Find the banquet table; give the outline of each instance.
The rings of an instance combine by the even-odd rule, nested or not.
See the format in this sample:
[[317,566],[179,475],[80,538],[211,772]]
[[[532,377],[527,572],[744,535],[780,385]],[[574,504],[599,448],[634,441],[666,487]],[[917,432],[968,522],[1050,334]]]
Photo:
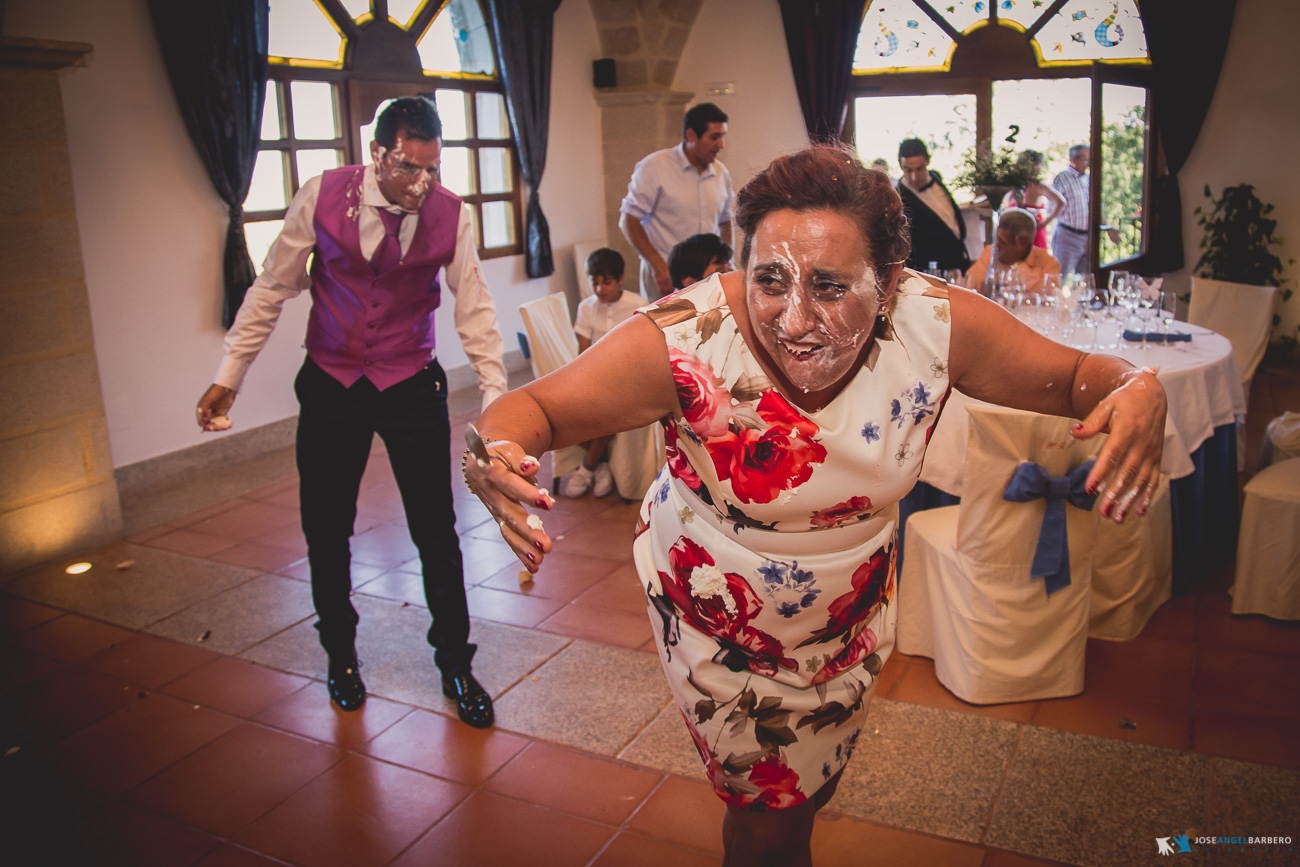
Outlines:
[[[1144,352],[1136,342],[1103,351],[1120,356],[1136,366],[1154,368],[1169,400],[1161,472],[1169,476],[1174,514],[1174,585],[1177,592],[1205,578],[1211,569],[1231,558],[1235,545],[1238,518],[1236,420],[1246,412],[1246,399],[1230,341],[1210,330],[1178,321],[1170,329],[1191,335],[1192,340],[1156,344]],[[901,505],[901,521],[913,511],[959,502],[962,493],[968,428],[967,408],[976,401],[954,390],[949,396],[931,438],[917,487]]]

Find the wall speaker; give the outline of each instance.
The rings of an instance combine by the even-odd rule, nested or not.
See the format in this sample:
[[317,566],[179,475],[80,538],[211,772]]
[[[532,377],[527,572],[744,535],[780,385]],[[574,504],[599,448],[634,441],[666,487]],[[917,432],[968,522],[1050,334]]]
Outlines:
[[593,85],[597,88],[611,88],[616,86],[616,75],[615,60],[611,58],[601,58],[593,61]]

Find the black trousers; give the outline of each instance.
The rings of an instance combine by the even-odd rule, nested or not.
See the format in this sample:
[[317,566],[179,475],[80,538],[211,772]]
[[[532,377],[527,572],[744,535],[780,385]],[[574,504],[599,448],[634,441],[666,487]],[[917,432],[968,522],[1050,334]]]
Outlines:
[[297,449],[302,527],[307,541],[313,599],[317,614],[321,644],[329,655],[344,656],[352,653],[359,616],[351,603],[350,545],[360,484],[375,433],[383,439],[401,495],[411,536],[421,559],[426,598],[432,619],[427,641],[435,648],[435,663],[445,676],[468,670],[476,646],[468,643],[469,620],[451,490],[446,375],[436,360],[418,374],[381,392],[364,376],[348,389],[308,358],[296,378],[295,390],[301,406],[297,432]]

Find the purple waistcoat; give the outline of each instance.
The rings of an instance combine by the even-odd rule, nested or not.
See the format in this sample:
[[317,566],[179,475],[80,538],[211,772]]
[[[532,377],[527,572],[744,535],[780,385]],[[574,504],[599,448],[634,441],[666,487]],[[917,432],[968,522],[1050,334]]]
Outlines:
[[360,250],[359,221],[364,166],[348,166],[324,172],[314,218],[316,244],[310,273],[312,304],[305,343],[309,358],[347,388],[364,376],[382,391],[416,374],[429,363],[435,344],[434,312],[441,302],[437,270],[453,261],[461,200],[440,186],[434,186],[420,209],[414,238],[399,265],[377,277]]

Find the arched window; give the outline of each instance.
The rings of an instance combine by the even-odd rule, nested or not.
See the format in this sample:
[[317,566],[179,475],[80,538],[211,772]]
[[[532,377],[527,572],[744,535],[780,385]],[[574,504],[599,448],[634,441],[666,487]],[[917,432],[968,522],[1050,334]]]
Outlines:
[[[933,167],[951,181],[975,150],[1033,149],[1046,154],[1045,183],[1066,168],[1068,147],[1080,143],[1091,147],[1092,161],[1089,230],[1096,261],[1104,268],[1122,262],[1138,268],[1147,243],[1146,199],[1157,165],[1157,147],[1148,125],[1150,61],[1143,25],[1135,0],[872,0],[867,5],[855,55],[854,98],[848,129],[866,163],[882,157],[896,173],[898,142],[915,136],[929,142]],[[952,190],[961,202],[963,190]]]
[[485,258],[521,253],[521,198],[516,147],[509,128],[504,96],[479,0],[270,0],[269,27],[270,68],[259,153],[245,207],[247,239],[253,260],[260,263],[282,225],[288,203],[304,181],[329,168],[368,161],[374,119],[391,98],[420,94],[434,98],[444,127],[440,182],[471,205],[480,255]]

